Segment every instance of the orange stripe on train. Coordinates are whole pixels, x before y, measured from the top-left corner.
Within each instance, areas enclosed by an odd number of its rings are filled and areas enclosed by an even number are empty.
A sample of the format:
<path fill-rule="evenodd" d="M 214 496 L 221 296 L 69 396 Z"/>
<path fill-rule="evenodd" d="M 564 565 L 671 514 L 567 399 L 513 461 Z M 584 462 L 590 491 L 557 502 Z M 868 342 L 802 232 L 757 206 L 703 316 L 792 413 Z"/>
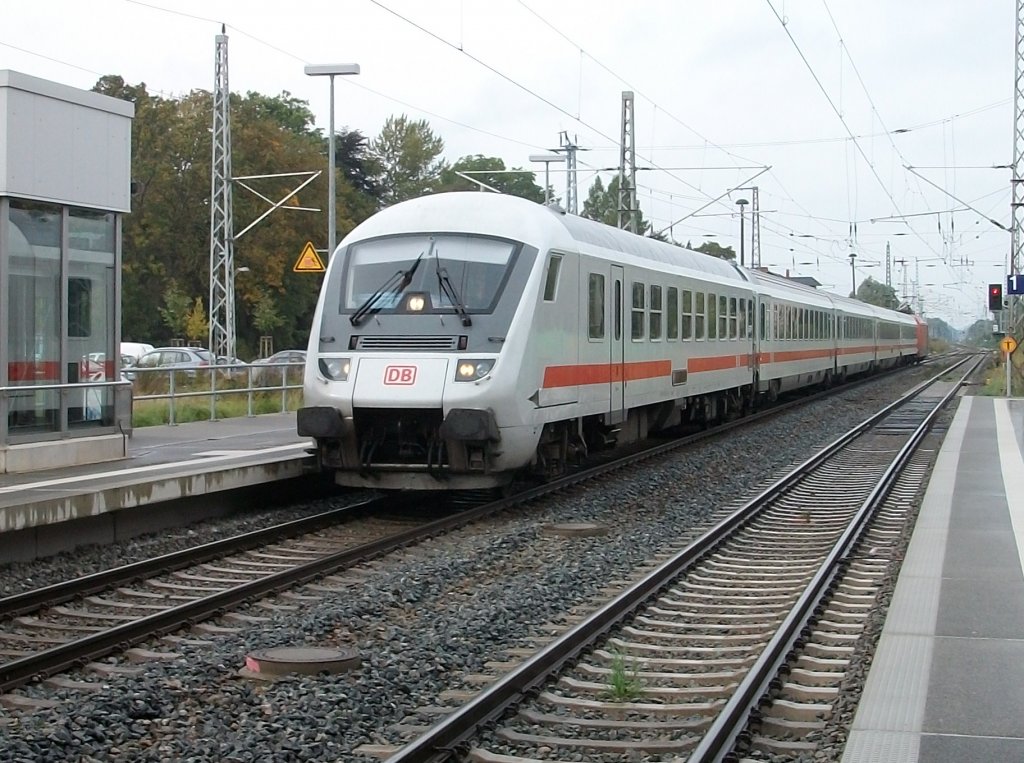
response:
<path fill-rule="evenodd" d="M 593 364 L 558 366 L 546 367 L 542 387 L 548 389 L 552 388 L 637 380 L 669 376 L 671 372 L 671 360 L 659 360 L 624 363 L 620 364 Z"/>

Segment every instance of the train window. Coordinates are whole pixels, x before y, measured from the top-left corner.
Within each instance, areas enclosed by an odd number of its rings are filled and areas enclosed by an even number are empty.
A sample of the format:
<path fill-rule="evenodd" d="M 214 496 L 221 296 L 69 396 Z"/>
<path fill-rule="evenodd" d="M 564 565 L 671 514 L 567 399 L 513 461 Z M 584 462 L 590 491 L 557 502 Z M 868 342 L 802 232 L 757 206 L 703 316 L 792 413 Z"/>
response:
<path fill-rule="evenodd" d="M 645 285 L 640 282 L 632 282 L 632 289 L 631 333 L 631 338 L 636 341 L 644 339 L 645 334 L 644 320 L 645 312 Z"/>
<path fill-rule="evenodd" d="M 614 313 L 614 339 L 619 341 L 622 337 L 622 281 L 617 279 L 614 282 L 614 303 L 613 307 Z"/>
<path fill-rule="evenodd" d="M 729 337 L 735 340 L 738 336 L 738 317 L 737 298 L 733 297 L 729 297 Z"/>
<path fill-rule="evenodd" d="M 588 312 L 589 338 L 594 339 L 603 339 L 605 335 L 605 276 L 601 274 L 590 273 L 589 278 Z"/>
<path fill-rule="evenodd" d="M 670 340 L 678 339 L 679 334 L 679 329 L 678 290 L 675 286 L 667 288 L 666 305 L 666 338 Z"/>
<path fill-rule="evenodd" d="M 705 294 L 702 292 L 695 292 L 694 333 L 694 338 L 702 341 L 705 337 Z"/>
<path fill-rule="evenodd" d="M 650 285 L 650 333 L 649 335 L 651 340 L 660 340 L 662 333 L 662 287 L 657 285 Z"/>
<path fill-rule="evenodd" d="M 759 316 L 760 320 L 759 333 L 760 340 L 766 340 L 767 336 L 767 329 L 766 325 L 767 319 L 767 312 L 765 303 L 761 303 L 760 306 Z"/>
<path fill-rule="evenodd" d="M 682 295 L 682 324 L 681 339 L 686 340 L 691 339 L 693 335 L 693 293 L 689 290 L 683 290 Z"/>
<path fill-rule="evenodd" d="M 718 303 L 716 294 L 708 294 L 708 308 L 707 339 L 716 339 L 718 336 L 718 326 L 717 322 L 718 310 Z"/>
<path fill-rule="evenodd" d="M 549 259 L 544 291 L 544 301 L 550 302 L 555 300 L 562 255 L 552 254 Z"/>
<path fill-rule="evenodd" d="M 719 338 L 723 340 L 728 338 L 728 318 L 729 314 L 728 307 L 728 298 L 722 295 L 719 299 L 719 308 L 718 312 L 719 320 L 719 325 L 718 334 Z"/>
<path fill-rule="evenodd" d="M 80 278 L 68 278 L 68 336 L 79 338 L 88 337 L 92 335 L 91 324 L 91 294 L 92 284 L 88 279 Z"/>

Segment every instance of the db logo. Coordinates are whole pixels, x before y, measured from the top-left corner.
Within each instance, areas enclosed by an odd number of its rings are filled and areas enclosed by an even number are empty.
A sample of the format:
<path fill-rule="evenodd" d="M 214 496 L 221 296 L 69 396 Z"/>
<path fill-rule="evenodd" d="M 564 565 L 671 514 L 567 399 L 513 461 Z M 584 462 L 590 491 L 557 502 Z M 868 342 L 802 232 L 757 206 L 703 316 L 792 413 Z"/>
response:
<path fill-rule="evenodd" d="M 384 385 L 414 385 L 416 380 L 417 366 L 404 366 L 390 365 L 385 368 L 384 375 Z"/>

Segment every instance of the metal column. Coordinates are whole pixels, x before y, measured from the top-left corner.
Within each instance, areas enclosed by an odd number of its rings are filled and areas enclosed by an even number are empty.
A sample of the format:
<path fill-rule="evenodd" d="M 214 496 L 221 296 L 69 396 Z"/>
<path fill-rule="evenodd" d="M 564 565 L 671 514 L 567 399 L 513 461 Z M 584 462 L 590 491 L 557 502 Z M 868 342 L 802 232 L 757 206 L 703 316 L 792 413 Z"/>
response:
<path fill-rule="evenodd" d="M 209 331 L 209 349 L 215 356 L 236 356 L 235 335 L 232 192 L 230 117 L 230 93 L 228 83 L 228 39 L 222 26 L 222 33 L 216 36 L 215 71 L 215 82 L 213 94 L 213 114 L 211 180 Z"/>

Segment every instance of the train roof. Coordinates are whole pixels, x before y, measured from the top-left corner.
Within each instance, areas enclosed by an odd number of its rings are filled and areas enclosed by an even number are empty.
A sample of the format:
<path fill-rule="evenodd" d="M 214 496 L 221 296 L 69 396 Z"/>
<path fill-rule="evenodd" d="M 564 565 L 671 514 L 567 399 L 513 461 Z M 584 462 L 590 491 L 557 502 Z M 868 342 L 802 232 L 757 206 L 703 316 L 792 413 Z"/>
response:
<path fill-rule="evenodd" d="M 750 280 L 762 289 L 777 287 L 784 290 L 790 299 L 807 300 L 808 304 L 830 304 L 848 314 L 876 317 L 904 323 L 916 323 L 915 317 L 911 314 L 897 312 L 842 295 L 830 292 L 824 292 L 807 285 L 765 270 L 750 270 L 749 275 Z"/>
<path fill-rule="evenodd" d="M 405 201 L 387 208 L 361 223 L 343 240 L 342 244 L 385 235 L 429 231 L 493 235 L 526 242 L 543 248 L 569 247 L 576 241 L 583 249 L 595 247 L 708 275 L 720 280 L 746 281 L 746 275 L 730 262 L 615 228 L 589 219 L 568 214 L 556 207 L 547 207 L 522 198 L 503 194 L 467 191 L 442 193 Z"/>
<path fill-rule="evenodd" d="M 586 218 L 568 214 L 556 208 L 550 208 L 551 212 L 557 215 L 571 236 L 576 240 L 608 249 L 628 253 L 644 259 L 651 260 L 695 271 L 711 274 L 723 279 L 746 280 L 746 276 L 727 260 L 704 254 L 606 225 Z"/>

